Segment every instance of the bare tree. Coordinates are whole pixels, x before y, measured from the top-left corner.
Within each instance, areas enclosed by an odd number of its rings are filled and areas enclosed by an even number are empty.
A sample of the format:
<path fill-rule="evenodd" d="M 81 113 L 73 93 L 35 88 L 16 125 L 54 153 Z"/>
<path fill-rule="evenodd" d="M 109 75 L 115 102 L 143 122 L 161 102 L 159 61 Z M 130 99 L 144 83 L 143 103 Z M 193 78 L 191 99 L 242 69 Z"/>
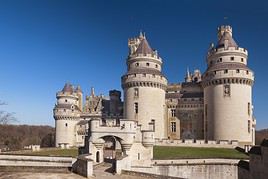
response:
<path fill-rule="evenodd" d="M 14 116 L 14 113 L 10 113 L 2 110 L 0 110 L 0 124 L 8 124 L 13 122 L 17 122 L 17 120 Z M 8 104 L 2 101 L 0 101 L 0 106 L 5 105 L 6 105 Z"/>

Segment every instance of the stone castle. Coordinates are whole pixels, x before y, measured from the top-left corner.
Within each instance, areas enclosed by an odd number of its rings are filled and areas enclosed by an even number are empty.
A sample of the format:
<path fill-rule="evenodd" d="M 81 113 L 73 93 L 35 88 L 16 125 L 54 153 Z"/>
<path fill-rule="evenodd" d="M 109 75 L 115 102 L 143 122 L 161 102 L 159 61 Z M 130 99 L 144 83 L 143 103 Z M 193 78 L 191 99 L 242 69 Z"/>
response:
<path fill-rule="evenodd" d="M 64 88 L 56 94 L 57 100 L 54 110 L 56 133 L 56 147 L 86 146 L 86 151 L 91 154 L 94 161 L 102 162 L 103 145 L 110 136 L 116 143 L 120 143 L 123 152 L 132 158 L 130 160 L 148 160 L 152 158 L 152 147 L 156 140 L 163 140 L 188 139 L 210 141 L 225 141 L 229 143 L 235 140 L 238 145 L 254 145 L 256 120 L 253 115 L 252 94 L 252 88 L 254 80 L 254 72 L 247 67 L 248 51 L 244 48 L 239 47 L 233 38 L 231 26 L 220 26 L 218 30 L 218 40 L 216 44 L 211 44 L 207 53 L 207 70 L 202 74 L 198 69 L 191 73 L 188 69 L 183 83 L 169 84 L 167 79 L 162 72 L 162 60 L 157 51 L 151 48 L 144 34 L 128 40 L 129 53 L 126 60 L 127 71 L 121 78 L 124 102 L 121 98 L 121 91 L 111 90 L 108 97 L 101 95 L 96 95 L 92 87 L 90 95 L 85 97 L 85 102 L 80 86 L 75 87 L 69 83 L 65 84 Z"/>

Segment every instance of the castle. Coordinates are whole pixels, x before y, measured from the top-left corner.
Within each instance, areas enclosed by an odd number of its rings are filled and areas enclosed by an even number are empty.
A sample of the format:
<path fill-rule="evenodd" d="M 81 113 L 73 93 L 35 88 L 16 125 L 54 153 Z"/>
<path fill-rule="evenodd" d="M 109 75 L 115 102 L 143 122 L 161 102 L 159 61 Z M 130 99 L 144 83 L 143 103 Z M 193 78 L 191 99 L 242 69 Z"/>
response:
<path fill-rule="evenodd" d="M 129 53 L 126 60 L 127 71 L 121 78 L 124 102 L 121 98 L 121 92 L 116 90 L 109 91 L 109 98 L 102 95 L 96 95 L 92 87 L 90 94 L 83 103 L 83 93 L 80 86 L 75 87 L 69 83 L 65 84 L 64 88 L 56 94 L 57 102 L 54 108 L 54 113 L 56 132 L 56 147 L 86 146 L 87 152 L 92 154 L 93 161 L 100 162 L 103 146 L 108 136 L 112 137 L 116 142 L 121 144 L 123 151 L 136 159 L 148 159 L 152 158 L 150 151 L 156 140 L 170 139 L 168 140 L 181 139 L 228 141 L 226 142 L 236 141 L 240 145 L 254 145 L 256 120 L 253 115 L 252 94 L 252 88 L 254 80 L 254 72 L 247 67 L 248 51 L 244 48 L 239 47 L 233 38 L 231 26 L 220 26 L 218 30 L 218 40 L 216 44 L 211 44 L 207 53 L 207 69 L 202 75 L 199 69 L 191 73 L 187 70 L 184 83 L 169 84 L 167 79 L 162 72 L 162 60 L 157 51 L 151 48 L 144 34 L 128 40 Z"/>

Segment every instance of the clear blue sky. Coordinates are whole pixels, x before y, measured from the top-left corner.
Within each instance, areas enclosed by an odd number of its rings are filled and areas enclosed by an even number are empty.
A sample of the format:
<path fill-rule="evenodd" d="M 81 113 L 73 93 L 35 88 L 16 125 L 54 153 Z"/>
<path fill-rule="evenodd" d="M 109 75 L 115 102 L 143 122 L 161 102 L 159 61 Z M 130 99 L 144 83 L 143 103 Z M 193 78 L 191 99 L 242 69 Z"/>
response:
<path fill-rule="evenodd" d="M 130 1 L 120 0 L 73 1 L 61 0 L 0 0 L 0 99 L 5 101 L 9 104 L 3 108 L 10 112 L 14 112 L 21 124 L 33 124 L 54 125 L 52 110 L 56 101 L 55 93 L 61 89 L 66 81 L 81 85 L 83 91 L 88 94 L 91 86 L 95 87 L 97 93 L 107 94 L 110 89 L 121 89 L 120 82 L 120 77 L 126 70 L 125 61 L 128 52 L 127 39 L 137 35 L 141 29 L 146 32 L 146 36 L 153 48 L 157 49 L 164 61 L 164 72 L 170 82 L 182 82 L 187 66 L 191 69 L 199 68 L 203 73 L 206 67 L 205 56 L 210 42 L 216 42 L 216 28 L 222 24 L 230 24 L 233 28 L 233 35 L 239 45 L 248 49 L 249 53 L 249 67 L 254 70 L 256 79 L 253 91 L 253 100 L 258 129 L 268 128 L 268 115 L 267 104 L 268 97 L 267 74 L 268 36 L 267 32 L 268 26 L 268 1 L 222 1 L 164 0 Z"/>

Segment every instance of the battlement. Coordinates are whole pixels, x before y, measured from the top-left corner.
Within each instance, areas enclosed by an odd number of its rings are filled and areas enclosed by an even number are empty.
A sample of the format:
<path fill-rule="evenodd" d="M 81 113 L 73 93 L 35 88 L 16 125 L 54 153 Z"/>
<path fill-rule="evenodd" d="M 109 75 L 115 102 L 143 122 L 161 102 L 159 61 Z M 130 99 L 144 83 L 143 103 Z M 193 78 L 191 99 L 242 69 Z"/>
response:
<path fill-rule="evenodd" d="M 218 29 L 218 40 L 220 40 L 222 36 L 224 33 L 224 32 L 228 32 L 232 37 L 232 27 L 229 25 L 223 25 L 219 27 L 218 27 L 217 31 Z"/>
<path fill-rule="evenodd" d="M 207 58 L 208 58 L 213 55 L 219 55 L 224 53 L 233 52 L 243 54 L 245 57 L 246 55 L 247 57 L 248 53 L 247 49 L 239 47 L 230 47 L 226 48 L 222 47 L 220 48 L 212 48 L 209 52 L 208 50 Z"/>

